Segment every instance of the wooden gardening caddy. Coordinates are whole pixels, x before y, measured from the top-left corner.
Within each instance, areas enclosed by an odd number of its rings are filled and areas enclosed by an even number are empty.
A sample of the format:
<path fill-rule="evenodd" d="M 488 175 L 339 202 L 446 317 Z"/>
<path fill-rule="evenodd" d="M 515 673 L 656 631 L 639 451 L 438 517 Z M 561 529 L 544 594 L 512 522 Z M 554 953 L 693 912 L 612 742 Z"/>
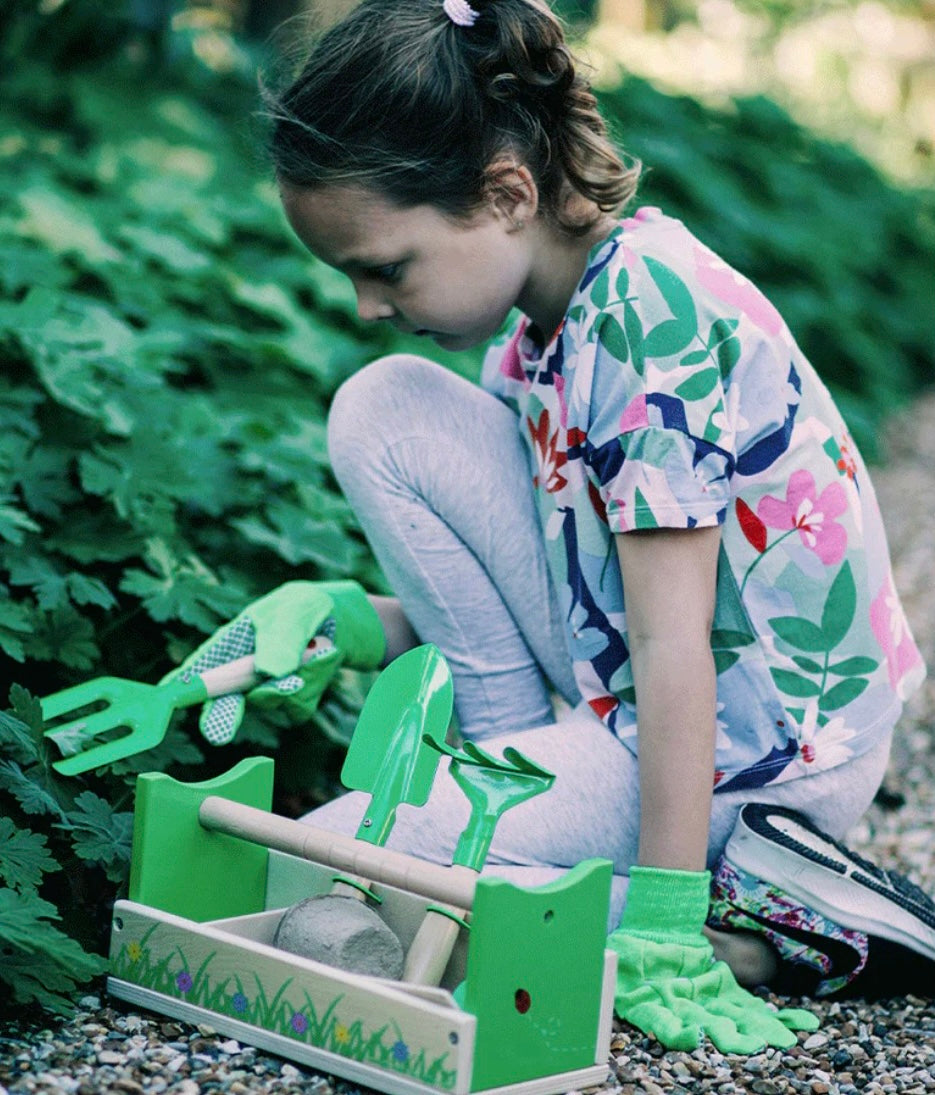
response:
<path fill-rule="evenodd" d="M 451 708 L 449 671 L 434 648 L 421 647 L 397 660 L 379 677 L 367 699 L 341 777 L 347 786 L 373 793 L 357 837 L 342 836 L 272 814 L 273 761 L 250 758 L 216 779 L 188 785 L 156 772 L 138 778 L 129 899 L 114 904 L 108 989 L 113 996 L 184 1021 L 207 1024 L 220 1032 L 324 1072 L 388 1093 L 477 1092 L 546 1095 L 603 1083 L 606 1079 L 617 959 L 605 946 L 612 866 L 607 860 L 584 861 L 551 885 L 529 889 L 478 874 L 501 812 L 551 785 L 552 776 L 512 749 L 497 759 L 470 745 L 455 751 L 442 740 Z M 409 956 L 403 982 L 362 975 L 283 951 L 271 943 L 286 908 L 311 896 L 331 893 L 338 878 L 364 889 Z M 399 803 L 424 805 L 441 752 L 451 756 L 450 772 L 471 802 L 472 814 L 448 868 L 383 848 Z M 399 691 L 407 676 L 418 684 Z"/>

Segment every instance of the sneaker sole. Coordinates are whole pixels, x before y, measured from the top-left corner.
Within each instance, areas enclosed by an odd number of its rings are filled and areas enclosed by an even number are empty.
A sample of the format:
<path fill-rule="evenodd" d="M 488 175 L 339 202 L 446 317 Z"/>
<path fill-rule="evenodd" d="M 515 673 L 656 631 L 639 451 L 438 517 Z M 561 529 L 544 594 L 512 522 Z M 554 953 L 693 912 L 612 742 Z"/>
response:
<path fill-rule="evenodd" d="M 905 947 L 935 962 L 935 905 L 918 887 L 895 873 L 883 871 L 822 833 L 798 813 L 782 808 L 748 803 L 741 812 L 739 822 L 725 849 L 725 858 L 735 866 L 781 889 L 795 900 L 844 927 Z"/>

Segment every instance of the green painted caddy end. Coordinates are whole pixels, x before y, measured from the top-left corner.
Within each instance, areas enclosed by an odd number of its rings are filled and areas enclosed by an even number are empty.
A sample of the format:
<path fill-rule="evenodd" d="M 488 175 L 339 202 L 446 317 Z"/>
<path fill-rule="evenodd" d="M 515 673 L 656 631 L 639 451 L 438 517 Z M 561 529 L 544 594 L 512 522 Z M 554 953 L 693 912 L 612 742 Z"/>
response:
<path fill-rule="evenodd" d="M 464 1010 L 477 1016 L 474 1069 L 471 1086 L 472 1092 L 593 1066 L 598 1049 L 607 921 L 613 867 L 609 860 L 585 860 L 552 884 L 525 891 L 502 879 L 483 878 L 477 883 L 463 1003 Z"/>
<path fill-rule="evenodd" d="M 197 783 L 183 783 L 161 773 L 143 773 L 137 779 L 129 899 L 198 922 L 264 911 L 268 853 L 266 848 L 202 828 L 197 814 L 203 799 L 213 795 L 268 811 L 272 807 L 273 761 L 268 758 L 246 758 L 228 772 L 213 779 Z"/>

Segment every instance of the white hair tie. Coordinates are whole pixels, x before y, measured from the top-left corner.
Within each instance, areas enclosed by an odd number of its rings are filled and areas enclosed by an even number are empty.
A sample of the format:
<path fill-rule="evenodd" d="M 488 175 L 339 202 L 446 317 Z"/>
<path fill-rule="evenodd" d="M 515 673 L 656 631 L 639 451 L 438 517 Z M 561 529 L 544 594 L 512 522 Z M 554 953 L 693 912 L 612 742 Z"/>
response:
<path fill-rule="evenodd" d="M 466 0 L 444 0 L 443 7 L 446 14 L 453 23 L 462 27 L 473 27 L 479 16 L 478 12 L 474 10 Z"/>

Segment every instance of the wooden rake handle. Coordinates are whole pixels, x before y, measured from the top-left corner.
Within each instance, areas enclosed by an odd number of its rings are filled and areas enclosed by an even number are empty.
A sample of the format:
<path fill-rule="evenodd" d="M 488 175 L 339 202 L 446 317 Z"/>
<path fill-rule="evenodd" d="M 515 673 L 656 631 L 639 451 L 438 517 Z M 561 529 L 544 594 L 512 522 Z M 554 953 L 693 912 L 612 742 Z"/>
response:
<path fill-rule="evenodd" d="M 245 693 L 270 678 L 257 673 L 255 669 L 255 656 L 251 654 L 203 671 L 198 674 L 204 684 L 208 699 L 233 693 Z M 313 657 L 333 648 L 333 643 L 326 637 L 320 636 L 312 639 L 301 655 L 300 665 L 304 665 Z"/>

